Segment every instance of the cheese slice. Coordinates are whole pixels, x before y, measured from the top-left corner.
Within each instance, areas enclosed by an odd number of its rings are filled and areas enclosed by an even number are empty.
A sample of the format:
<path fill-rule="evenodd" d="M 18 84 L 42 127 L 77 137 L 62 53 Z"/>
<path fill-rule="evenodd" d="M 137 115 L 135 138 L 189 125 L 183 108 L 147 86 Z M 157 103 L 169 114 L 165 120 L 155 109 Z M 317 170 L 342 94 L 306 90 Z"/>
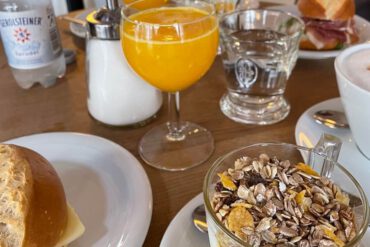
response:
<path fill-rule="evenodd" d="M 81 221 L 80 220 L 74 209 L 68 204 L 68 221 L 67 226 L 64 232 L 59 241 L 55 246 L 56 247 L 65 247 L 72 242 L 77 239 L 85 232 L 85 228 Z"/>

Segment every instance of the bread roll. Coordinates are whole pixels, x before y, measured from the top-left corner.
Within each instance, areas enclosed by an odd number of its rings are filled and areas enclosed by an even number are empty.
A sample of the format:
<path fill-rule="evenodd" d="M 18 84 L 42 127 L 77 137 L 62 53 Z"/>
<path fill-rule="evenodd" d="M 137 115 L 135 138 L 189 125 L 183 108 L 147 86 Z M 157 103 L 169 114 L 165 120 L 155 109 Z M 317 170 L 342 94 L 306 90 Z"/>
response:
<path fill-rule="evenodd" d="M 302 15 L 306 17 L 319 19 L 330 20 L 347 20 L 352 18 L 355 14 L 355 5 L 353 0 L 299 0 L 297 4 L 298 8 Z"/>
<path fill-rule="evenodd" d="M 0 144 L 0 246 L 5 247 L 52 247 L 58 242 L 64 231 L 68 221 L 68 217 L 66 199 L 62 184 L 55 170 L 44 157 L 31 150 L 13 145 Z"/>
<path fill-rule="evenodd" d="M 322 43 L 322 47 L 321 45 L 319 48 L 307 38 L 302 38 L 299 45 L 300 49 L 305 50 L 332 50 L 336 48 L 339 44 L 338 40 L 336 40 L 334 39 L 328 42 Z"/>
<path fill-rule="evenodd" d="M 299 10 L 304 18 L 303 19 L 306 25 L 303 37 L 300 42 L 300 49 L 305 50 L 327 50 L 340 49 L 345 46 L 357 42 L 359 38 L 352 18 L 355 14 L 355 7 L 354 0 L 299 0 L 297 4 Z"/>

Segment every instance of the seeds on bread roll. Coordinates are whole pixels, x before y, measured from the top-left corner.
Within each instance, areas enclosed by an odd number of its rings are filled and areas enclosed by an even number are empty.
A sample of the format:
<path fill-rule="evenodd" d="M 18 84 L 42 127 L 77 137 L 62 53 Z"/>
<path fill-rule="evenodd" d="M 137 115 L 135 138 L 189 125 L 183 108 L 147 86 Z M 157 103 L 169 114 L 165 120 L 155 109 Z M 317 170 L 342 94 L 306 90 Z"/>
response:
<path fill-rule="evenodd" d="M 46 159 L 34 151 L 21 147 L 13 145 L 0 144 L 0 246 L 9 247 L 51 247 L 55 245 L 62 235 L 66 227 L 68 219 L 66 199 L 62 184 L 56 172 Z"/>

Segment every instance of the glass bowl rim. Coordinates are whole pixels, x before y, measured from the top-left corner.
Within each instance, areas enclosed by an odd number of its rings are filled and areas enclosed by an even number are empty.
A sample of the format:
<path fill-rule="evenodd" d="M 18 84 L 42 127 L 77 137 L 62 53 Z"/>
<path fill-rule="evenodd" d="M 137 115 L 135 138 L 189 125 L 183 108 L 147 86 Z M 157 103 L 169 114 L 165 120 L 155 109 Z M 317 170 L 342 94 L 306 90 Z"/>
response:
<path fill-rule="evenodd" d="M 224 34 L 223 30 L 225 29 L 229 29 L 230 31 L 230 28 L 224 28 L 223 26 L 223 22 L 226 18 L 236 14 L 239 14 L 247 12 L 267 12 L 274 13 L 272 12 L 283 14 L 297 20 L 300 25 L 300 28 L 293 33 L 283 38 L 289 40 L 293 40 L 303 34 L 305 27 L 304 21 L 298 16 L 295 15 L 285 11 L 274 9 L 259 9 L 253 8 L 251 9 L 245 9 L 233 11 L 222 15 L 220 21 L 219 20 L 220 37 L 222 38 Z M 246 43 L 262 43 L 260 42 L 267 43 L 275 43 L 275 41 L 267 41 L 269 42 L 263 41 L 243 40 L 238 40 L 239 42 Z"/>
<path fill-rule="evenodd" d="M 219 228 L 237 243 L 243 246 L 248 246 L 246 242 L 242 240 L 235 235 L 222 224 L 218 219 L 215 213 L 212 208 L 209 200 L 209 196 L 208 185 L 211 178 L 211 174 L 214 174 L 215 170 L 221 165 L 224 160 L 232 155 L 245 149 L 254 147 L 279 146 L 285 146 L 297 149 L 298 150 L 310 151 L 330 161 L 335 162 L 335 164 L 344 174 L 348 176 L 355 186 L 359 193 L 364 203 L 365 210 L 363 223 L 360 228 L 355 237 L 348 243 L 343 247 L 350 247 L 354 246 L 359 243 L 363 236 L 365 234 L 369 224 L 369 207 L 368 200 L 365 193 L 362 188 L 358 181 L 353 177 L 351 173 L 338 162 L 328 158 L 314 150 L 314 149 L 283 142 L 262 142 L 241 147 L 233 150 L 221 156 L 214 161 L 212 165 L 207 172 L 206 176 L 203 183 L 203 197 L 206 211 L 211 215 L 212 221 L 216 223 L 217 227 Z"/>
<path fill-rule="evenodd" d="M 162 24 L 146 22 L 134 20 L 131 20 L 130 17 L 125 15 L 124 11 L 130 8 L 134 8 L 131 6 L 140 2 L 144 2 L 146 0 L 137 0 L 132 2 L 121 7 L 121 21 L 128 22 L 135 25 L 143 25 L 161 27 L 172 27 L 178 25 L 183 26 L 201 22 L 206 20 L 212 17 L 212 16 L 216 18 L 216 10 L 213 4 L 212 4 L 205 0 L 197 0 L 190 2 L 194 4 L 200 3 L 203 4 L 208 7 L 210 7 L 210 11 L 206 11 L 209 13 L 207 15 L 203 17 L 196 20 L 183 23 L 175 23 L 177 22 L 170 24 Z M 176 2 L 183 3 L 184 5 L 178 7 L 187 7 L 186 2 L 182 2 L 181 0 L 173 0 Z M 169 8 L 164 6 L 159 6 L 161 7 L 156 7 L 150 8 L 148 9 L 161 8 Z M 218 21 L 216 19 L 216 26 L 218 25 Z M 144 11 L 148 10 L 147 8 L 146 10 L 142 10 Z M 139 12 L 141 11 L 140 9 Z"/>

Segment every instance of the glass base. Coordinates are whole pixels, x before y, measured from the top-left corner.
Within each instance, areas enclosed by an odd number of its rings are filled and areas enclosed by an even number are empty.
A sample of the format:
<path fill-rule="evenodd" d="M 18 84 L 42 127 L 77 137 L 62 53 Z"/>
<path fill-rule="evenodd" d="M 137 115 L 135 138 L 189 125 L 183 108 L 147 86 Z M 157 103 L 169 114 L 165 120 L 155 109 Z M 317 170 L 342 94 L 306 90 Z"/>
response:
<path fill-rule="evenodd" d="M 290 106 L 283 96 L 278 96 L 264 97 L 245 95 L 230 92 L 223 95 L 220 101 L 220 107 L 222 112 L 228 117 L 233 120 L 237 122 L 248 124 L 266 125 L 276 123 L 285 119 L 288 115 L 290 111 Z"/>
<path fill-rule="evenodd" d="M 171 171 L 182 171 L 198 165 L 206 161 L 211 155 L 214 149 L 214 141 L 210 132 L 204 128 L 194 123 L 185 122 L 182 133 L 182 138 L 175 139 L 168 137 L 168 128 L 167 124 L 162 124 L 153 128 L 144 135 L 139 144 L 139 153 L 142 159 L 148 164 L 156 168 Z"/>

